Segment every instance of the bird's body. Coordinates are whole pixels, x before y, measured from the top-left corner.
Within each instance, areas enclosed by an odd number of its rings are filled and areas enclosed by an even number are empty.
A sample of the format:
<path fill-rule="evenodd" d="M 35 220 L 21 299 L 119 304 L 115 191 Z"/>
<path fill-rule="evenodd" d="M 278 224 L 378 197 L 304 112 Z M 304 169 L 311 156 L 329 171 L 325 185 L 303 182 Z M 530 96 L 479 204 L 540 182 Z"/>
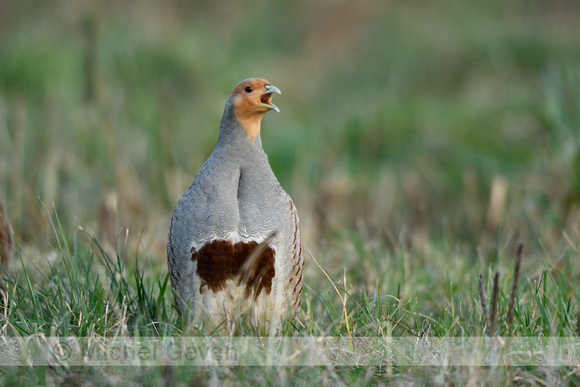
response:
<path fill-rule="evenodd" d="M 213 326 L 240 315 L 247 315 L 257 323 L 280 321 L 288 311 L 296 310 L 300 304 L 303 263 L 298 216 L 292 200 L 279 184 L 268 162 L 267 156 L 263 150 L 259 133 L 261 118 L 266 111 L 278 108 L 271 104 L 271 93 L 280 91 L 261 79 L 249 79 L 238 84 L 226 102 L 217 144 L 213 152 L 202 166 L 193 183 L 177 204 L 170 225 L 167 250 L 169 271 L 177 308 L 197 320 L 207 317 Z"/>

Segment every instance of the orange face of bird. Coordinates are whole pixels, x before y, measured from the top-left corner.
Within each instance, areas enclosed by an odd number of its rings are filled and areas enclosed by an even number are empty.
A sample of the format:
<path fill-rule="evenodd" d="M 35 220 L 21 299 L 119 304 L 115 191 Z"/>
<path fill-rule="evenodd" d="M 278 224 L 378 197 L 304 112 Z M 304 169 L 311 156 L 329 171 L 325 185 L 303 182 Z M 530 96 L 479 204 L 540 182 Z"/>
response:
<path fill-rule="evenodd" d="M 260 129 L 260 122 L 264 114 L 270 110 L 279 111 L 278 107 L 272 103 L 272 93 L 282 94 L 277 87 L 270 85 L 268 81 L 264 79 L 253 78 L 241 82 L 235 86 L 232 92 L 232 96 L 235 96 L 234 103 L 234 113 L 239 122 L 240 122 L 252 140 L 256 137 Z"/>

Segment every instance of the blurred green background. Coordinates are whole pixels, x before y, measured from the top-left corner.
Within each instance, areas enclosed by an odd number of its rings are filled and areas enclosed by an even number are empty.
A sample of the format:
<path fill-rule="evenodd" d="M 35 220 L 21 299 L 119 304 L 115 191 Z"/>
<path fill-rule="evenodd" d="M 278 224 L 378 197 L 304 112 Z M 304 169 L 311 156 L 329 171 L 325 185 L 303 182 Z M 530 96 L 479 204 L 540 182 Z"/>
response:
<path fill-rule="evenodd" d="M 283 91 L 274 101 L 282 112 L 266 114 L 262 127 L 263 144 L 276 174 L 299 208 L 305 242 L 314 251 L 323 252 L 349 230 L 392 247 L 426 245 L 438 241 L 467 247 L 469 251 L 522 239 L 533 252 L 565 245 L 563 234 L 580 241 L 580 2 L 501 1 L 471 2 L 323 1 L 275 1 L 223 2 L 177 1 L 102 1 L 0 2 L 0 191 L 19 242 L 43 250 L 55 242 L 48 215 L 56 211 L 66 230 L 78 224 L 114 247 L 120 231 L 128 228 L 135 243 L 140 239 L 153 257 L 164 262 L 167 229 L 172 209 L 214 147 L 225 98 L 237 82 L 248 77 L 264 77 Z"/>

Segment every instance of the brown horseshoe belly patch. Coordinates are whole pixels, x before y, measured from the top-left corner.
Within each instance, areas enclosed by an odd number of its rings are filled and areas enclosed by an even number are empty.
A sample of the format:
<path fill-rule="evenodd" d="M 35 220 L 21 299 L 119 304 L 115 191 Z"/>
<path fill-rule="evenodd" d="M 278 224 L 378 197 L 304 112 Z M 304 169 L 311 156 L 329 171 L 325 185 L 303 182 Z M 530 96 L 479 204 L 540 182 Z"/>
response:
<path fill-rule="evenodd" d="M 242 273 L 242 268 L 254 250 L 261 245 L 255 241 L 234 243 L 223 240 L 216 240 L 202 246 L 202 248 L 192 254 L 192 260 L 197 260 L 197 273 L 201 279 L 200 294 L 207 287 L 215 293 L 226 288 L 227 280 L 236 280 L 245 284 L 245 297 L 249 297 L 254 289 L 254 298 L 258 297 L 263 289 L 268 295 L 271 291 L 272 281 L 275 275 L 274 262 L 275 251 L 270 247 L 266 247 L 257 259 L 254 267 L 249 269 L 247 273 Z"/>

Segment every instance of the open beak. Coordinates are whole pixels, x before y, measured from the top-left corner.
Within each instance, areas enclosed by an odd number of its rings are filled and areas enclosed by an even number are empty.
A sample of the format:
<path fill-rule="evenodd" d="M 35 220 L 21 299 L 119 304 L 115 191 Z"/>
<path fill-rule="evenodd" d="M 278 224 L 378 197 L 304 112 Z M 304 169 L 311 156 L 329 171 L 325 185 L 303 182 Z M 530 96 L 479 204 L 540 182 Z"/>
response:
<path fill-rule="evenodd" d="M 264 106 L 271 110 L 273 110 L 277 112 L 280 112 L 279 108 L 275 105 L 271 103 L 272 97 L 272 93 L 276 93 L 281 94 L 280 90 L 276 87 L 271 85 L 265 85 L 266 91 L 261 95 L 260 99 L 262 106 Z"/>

